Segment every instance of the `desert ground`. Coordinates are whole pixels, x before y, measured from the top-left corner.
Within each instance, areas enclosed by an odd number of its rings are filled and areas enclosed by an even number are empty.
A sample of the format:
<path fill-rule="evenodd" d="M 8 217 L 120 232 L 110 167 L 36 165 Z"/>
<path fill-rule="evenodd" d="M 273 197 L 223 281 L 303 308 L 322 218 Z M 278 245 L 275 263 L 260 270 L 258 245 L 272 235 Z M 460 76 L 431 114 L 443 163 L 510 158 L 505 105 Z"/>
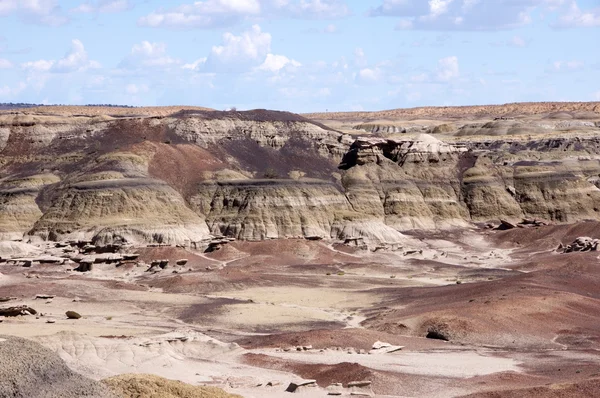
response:
<path fill-rule="evenodd" d="M 12 382 L 0 383 L 0 396 L 100 396 L 279 397 L 291 396 L 464 397 L 600 397 L 600 188 L 600 103 L 549 103 L 461 108 L 429 108 L 368 113 L 296 115 L 265 112 L 218 112 L 202 108 L 123 109 L 48 107 L 0 111 L 0 315 L 0 363 L 6 374 L 23 374 Z M 32 387 L 33 381 L 47 386 L 43 390 Z"/>

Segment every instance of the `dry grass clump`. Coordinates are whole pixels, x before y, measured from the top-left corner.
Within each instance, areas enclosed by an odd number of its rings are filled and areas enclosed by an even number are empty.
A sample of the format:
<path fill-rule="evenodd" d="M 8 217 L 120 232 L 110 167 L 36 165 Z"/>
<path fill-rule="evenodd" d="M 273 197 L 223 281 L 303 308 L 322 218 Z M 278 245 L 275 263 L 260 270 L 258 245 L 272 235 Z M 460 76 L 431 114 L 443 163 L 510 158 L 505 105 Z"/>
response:
<path fill-rule="evenodd" d="M 166 379 L 158 376 L 146 374 L 125 374 L 102 380 L 114 393 L 123 398 L 242 398 L 238 395 L 230 394 L 219 388 L 203 386 L 195 386 L 178 381 Z"/>

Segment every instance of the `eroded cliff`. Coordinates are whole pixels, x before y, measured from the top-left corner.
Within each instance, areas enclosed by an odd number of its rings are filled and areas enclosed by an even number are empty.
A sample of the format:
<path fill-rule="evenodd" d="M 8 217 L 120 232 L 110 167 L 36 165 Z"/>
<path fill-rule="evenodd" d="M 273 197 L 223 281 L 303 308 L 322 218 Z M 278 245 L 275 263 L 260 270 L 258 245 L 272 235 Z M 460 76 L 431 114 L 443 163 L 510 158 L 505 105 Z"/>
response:
<path fill-rule="evenodd" d="M 115 242 L 156 243 L 202 247 L 216 235 L 245 240 L 293 238 L 330 239 L 372 248 L 401 246 L 408 239 L 402 232 L 417 229 L 443 229 L 465 227 L 474 222 L 531 218 L 557 222 L 569 222 L 600 218 L 600 141 L 594 119 L 561 121 L 550 118 L 528 121 L 456 122 L 437 137 L 429 134 L 352 137 L 294 114 L 268 111 L 228 112 L 189 110 L 166 116 L 57 116 L 24 112 L 0 115 L 0 239 L 86 239 L 102 244 Z M 486 129 L 516 126 L 534 129 L 534 135 L 488 134 Z"/>

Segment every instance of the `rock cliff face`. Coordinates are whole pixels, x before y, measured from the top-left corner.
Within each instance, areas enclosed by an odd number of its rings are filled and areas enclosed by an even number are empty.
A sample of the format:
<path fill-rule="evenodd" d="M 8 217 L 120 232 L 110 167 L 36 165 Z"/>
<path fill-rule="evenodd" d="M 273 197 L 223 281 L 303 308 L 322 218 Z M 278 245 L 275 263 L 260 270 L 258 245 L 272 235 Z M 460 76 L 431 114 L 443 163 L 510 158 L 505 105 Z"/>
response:
<path fill-rule="evenodd" d="M 344 182 L 350 201 L 360 203 L 361 208 L 378 209 L 374 214 L 384 215 L 387 224 L 399 230 L 418 228 L 444 228 L 464 225 L 469 222 L 529 218 L 559 222 L 570 222 L 598 218 L 600 206 L 600 191 L 596 185 L 600 174 L 597 138 L 582 139 L 544 139 L 535 141 L 495 143 L 491 148 L 485 143 L 474 143 L 449 145 L 437 142 L 430 136 L 421 136 L 412 141 L 401 141 L 381 139 L 357 140 L 340 166 L 348 170 L 344 177 Z"/>
<path fill-rule="evenodd" d="M 416 229 L 442 229 L 468 226 L 471 222 L 532 218 L 560 222 L 600 218 L 600 143 L 589 120 L 580 126 L 586 135 L 564 133 L 552 135 L 514 136 L 508 129 L 500 139 L 487 132 L 479 139 L 481 129 L 513 128 L 528 123 L 502 120 L 490 123 L 470 123 L 443 131 L 457 133 L 444 141 L 427 134 L 394 139 L 372 136 L 356 139 L 294 114 L 267 111 L 229 112 L 190 110 L 159 117 L 70 117 L 21 113 L 0 115 L 0 240 L 33 239 L 86 239 L 102 244 L 115 242 L 160 243 L 202 247 L 215 235 L 247 240 L 291 238 L 331 239 L 373 248 L 401 246 L 408 239 L 401 232 Z M 547 118 L 535 122 L 552 124 L 551 131 L 566 121 Z M 579 121 L 569 119 L 569 130 Z"/>

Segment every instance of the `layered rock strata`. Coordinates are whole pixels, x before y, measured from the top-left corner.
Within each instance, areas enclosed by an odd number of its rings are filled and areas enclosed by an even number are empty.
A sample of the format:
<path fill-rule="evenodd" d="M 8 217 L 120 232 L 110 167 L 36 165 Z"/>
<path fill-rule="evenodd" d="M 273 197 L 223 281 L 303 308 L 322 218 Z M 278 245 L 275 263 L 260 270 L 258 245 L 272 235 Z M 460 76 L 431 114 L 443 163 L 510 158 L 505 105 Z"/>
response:
<path fill-rule="evenodd" d="M 368 247 L 397 247 L 408 240 L 401 232 L 416 229 L 440 229 L 464 227 L 471 223 L 502 219 L 519 221 L 524 218 L 563 222 L 600 218 L 600 139 L 590 132 L 592 121 L 585 121 L 586 136 L 555 135 L 539 138 L 478 138 L 441 140 L 426 134 L 398 139 L 375 137 L 353 138 L 297 115 L 282 112 L 260 111 L 240 112 L 184 111 L 170 116 L 150 117 L 73 117 L 21 114 L 0 115 L 0 239 L 91 240 L 98 244 L 125 243 L 156 243 L 204 248 L 214 235 L 246 240 L 292 238 L 331 239 Z M 458 130 L 458 137 L 474 125 L 454 122 L 443 134 Z M 527 123 L 505 119 L 491 122 L 486 129 Z M 565 121 L 548 118 L 535 122 L 557 125 Z"/>

